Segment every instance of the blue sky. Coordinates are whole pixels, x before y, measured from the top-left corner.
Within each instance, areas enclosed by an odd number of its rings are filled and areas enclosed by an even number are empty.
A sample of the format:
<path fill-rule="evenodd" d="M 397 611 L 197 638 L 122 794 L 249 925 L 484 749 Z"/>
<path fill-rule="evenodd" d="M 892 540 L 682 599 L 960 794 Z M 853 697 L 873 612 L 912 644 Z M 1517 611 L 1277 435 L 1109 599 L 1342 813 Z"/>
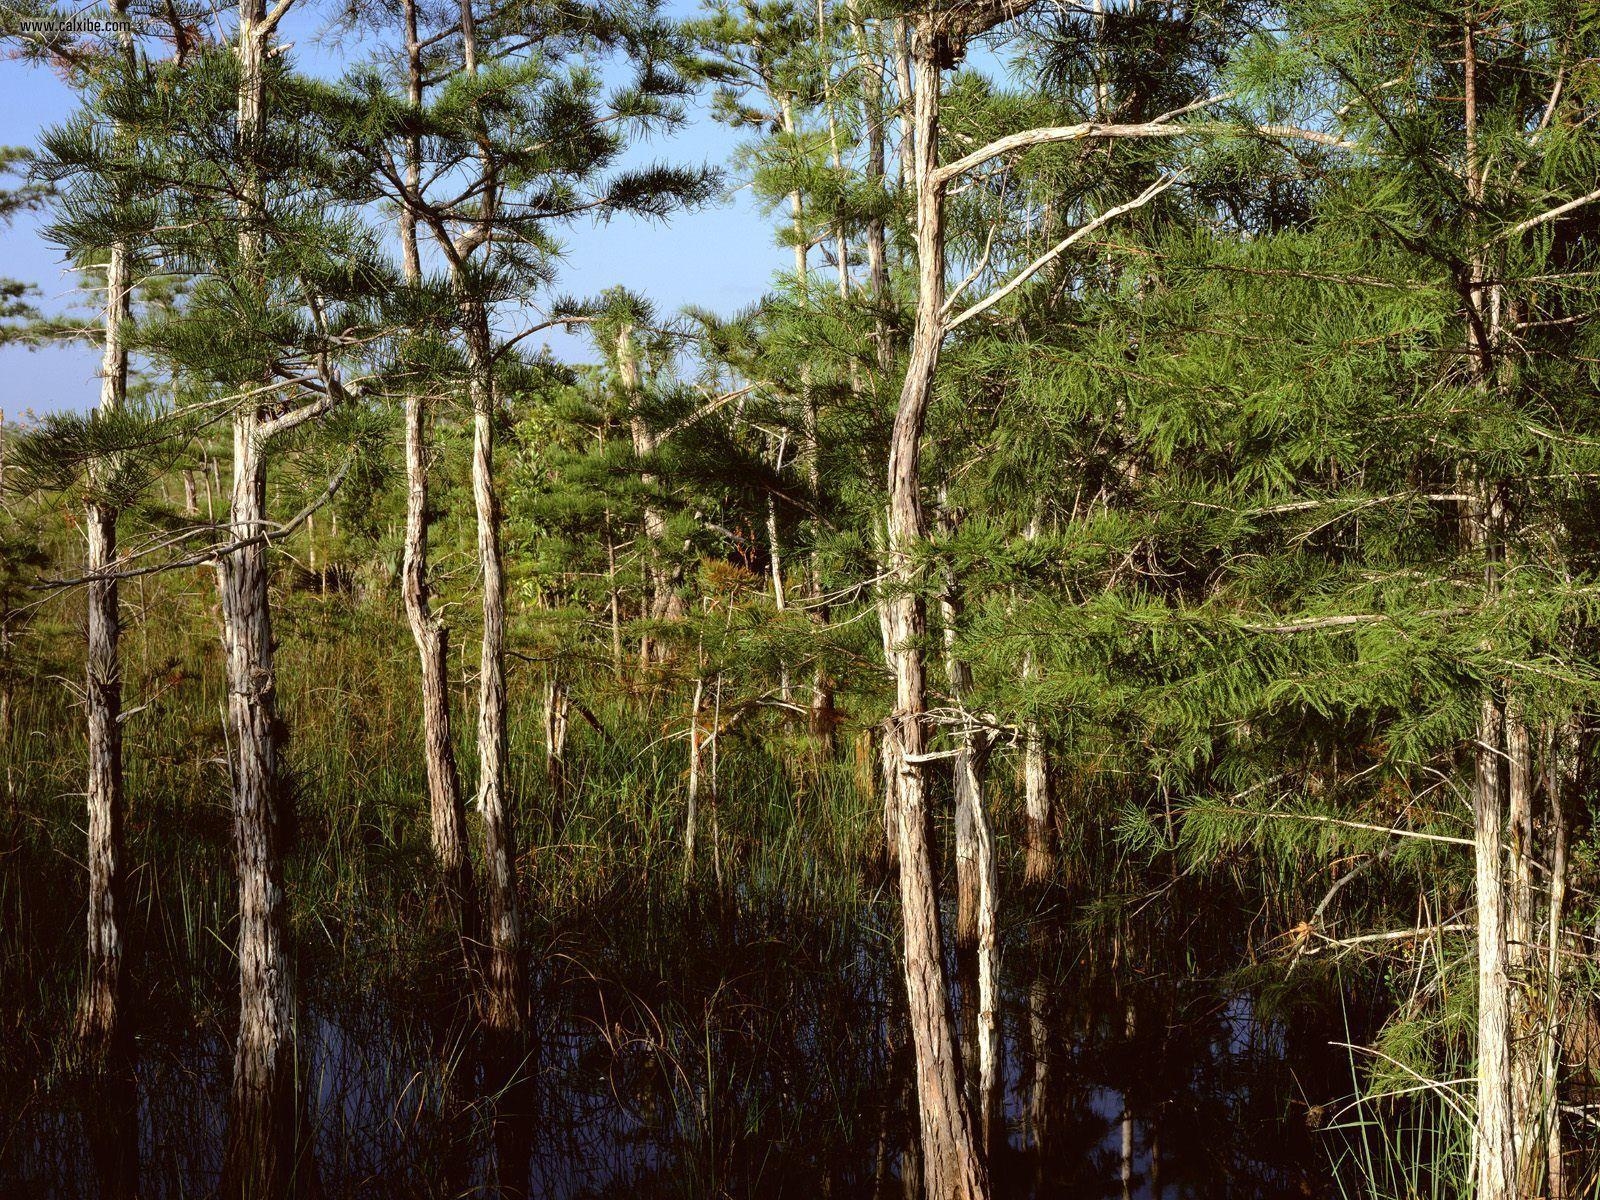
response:
<path fill-rule="evenodd" d="M 566 236 L 568 258 L 557 291 L 586 296 L 618 283 L 650 297 L 663 313 L 691 303 L 727 313 L 756 299 L 791 258 L 776 242 L 775 221 L 761 214 L 746 190 L 704 211 L 676 216 L 666 224 L 623 219 L 571 227 Z M 10 422 L 34 413 L 91 408 L 97 395 L 97 353 L 82 344 L 30 350 L 14 346 L 0 348 L 0 410 Z M 72 92 L 49 70 L 0 57 L 0 145 L 34 146 L 41 130 L 69 115 L 76 103 Z M 39 216 L 25 215 L 0 234 L 0 275 L 33 283 L 40 289 L 39 305 L 50 313 L 75 306 L 76 278 L 64 267 L 58 251 L 38 236 Z M 694 105 L 690 124 L 678 133 L 638 148 L 635 159 L 724 164 L 743 136 L 711 122 L 702 104 Z M 316 39 L 325 7 L 317 0 L 303 0 L 283 28 L 300 65 L 321 72 L 332 60 Z M 553 332 L 547 340 L 558 356 L 577 362 L 590 357 L 585 340 Z M 673 5 L 682 16 L 694 11 L 691 3 Z M 360 47 L 347 47 L 343 54 L 359 58 Z"/>

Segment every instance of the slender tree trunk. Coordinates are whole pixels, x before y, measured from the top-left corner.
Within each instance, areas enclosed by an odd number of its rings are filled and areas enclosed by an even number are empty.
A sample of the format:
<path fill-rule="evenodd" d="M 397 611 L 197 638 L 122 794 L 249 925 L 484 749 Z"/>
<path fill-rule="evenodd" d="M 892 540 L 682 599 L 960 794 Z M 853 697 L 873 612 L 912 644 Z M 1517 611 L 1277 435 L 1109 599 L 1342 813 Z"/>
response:
<path fill-rule="evenodd" d="M 898 868 L 900 849 L 899 819 L 900 815 L 899 780 L 901 769 L 901 751 L 891 718 L 883 723 L 878 739 L 884 808 L 883 819 L 885 838 L 884 861 L 890 869 Z M 889 610 L 890 599 L 880 595 L 876 603 L 885 664 L 890 674 L 895 674 L 895 645 Z M 886 568 L 880 567 L 880 575 Z"/>
<path fill-rule="evenodd" d="M 84 1046 L 98 1059 L 109 1050 L 119 1030 L 125 974 L 121 925 L 124 896 L 123 830 L 124 812 L 121 724 L 122 688 L 118 581 L 94 576 L 114 570 L 117 556 L 117 511 L 104 492 L 117 463 L 97 461 L 89 469 L 90 498 L 85 517 L 87 541 L 86 572 L 92 579 L 87 589 L 86 642 L 87 778 L 86 793 L 88 893 L 86 978 L 78 1012 L 77 1031 Z M 110 247 L 107 263 L 99 415 L 110 418 L 125 405 L 128 373 L 124 327 L 131 305 L 127 246 L 119 241 Z M 126 66 L 131 69 L 134 55 L 131 36 L 124 33 L 120 43 Z M 127 0 L 113 0 L 112 11 L 116 18 L 126 17 Z"/>
<path fill-rule="evenodd" d="M 231 1120 L 224 1165 L 225 1193 L 272 1197 L 287 1192 L 292 1184 L 297 1109 L 295 1085 L 293 988 L 283 883 L 282 796 L 267 547 L 257 539 L 221 558 L 217 564 L 233 743 L 232 782 L 239 898 L 240 1015 L 235 1052 Z M 246 164 L 240 216 L 239 254 L 247 272 L 262 261 L 262 187 L 256 162 L 265 124 L 265 63 L 271 39 L 263 0 L 245 0 L 239 11 L 238 130 Z M 261 408 L 249 403 L 235 413 L 233 424 L 233 476 L 228 515 L 228 538 L 238 543 L 265 534 L 266 467 Z"/>
<path fill-rule="evenodd" d="M 405 397 L 406 524 L 402 568 L 402 594 L 410 630 L 418 651 L 422 700 L 424 757 L 429 800 L 431 843 L 445 901 L 464 943 L 470 944 L 478 938 L 477 905 L 469 852 L 465 807 L 455 753 L 448 674 L 449 629 L 431 610 L 427 572 L 431 518 L 428 508 L 428 473 L 427 398 L 414 388 Z M 416 106 L 423 100 L 423 67 L 415 0 L 404 0 L 402 8 L 408 67 L 408 101 Z M 410 286 L 421 283 L 421 267 L 416 213 L 406 204 L 399 215 L 404 278 Z M 407 187 L 414 196 L 421 190 L 421 146 L 415 137 L 406 146 Z"/>
<path fill-rule="evenodd" d="M 482 634 L 479 671 L 478 740 L 479 763 L 478 802 L 483 815 L 489 939 L 484 1020 L 496 1034 L 521 1031 L 526 1009 L 526 981 L 522 965 L 521 922 L 518 897 L 514 824 L 506 790 L 507 702 L 505 675 L 505 594 L 500 530 L 501 512 L 493 474 L 494 410 L 487 315 L 480 302 L 470 301 L 464 306 L 474 430 L 472 476 L 482 594 Z"/>
<path fill-rule="evenodd" d="M 449 630 L 430 610 L 430 591 L 427 580 L 428 527 L 427 502 L 427 453 L 425 401 L 421 393 L 411 392 L 405 399 L 405 442 L 407 493 L 407 518 L 402 571 L 402 590 L 408 621 L 419 656 L 423 717 L 424 756 L 429 800 L 431 840 L 436 865 L 452 915 L 462 935 L 470 934 L 474 926 L 475 897 L 467 841 L 466 813 L 455 755 L 448 676 Z"/>
<path fill-rule="evenodd" d="M 958 896 L 956 942 L 958 963 L 968 958 L 975 968 L 966 976 L 977 985 L 970 991 L 964 982 L 964 1006 L 971 1007 L 973 1020 L 976 1108 L 986 1151 L 995 1145 L 1000 1103 L 1000 1070 L 998 900 L 998 871 L 992 824 L 984 805 L 983 786 L 989 758 L 990 738 L 987 732 L 969 724 L 958 731 L 954 763 L 955 849 Z M 955 643 L 962 610 L 960 587 L 952 569 L 946 567 L 941 603 L 946 665 L 952 696 L 964 713 L 973 685 L 971 666 L 957 654 Z M 940 523 L 947 535 L 956 532 L 955 516 L 941 504 Z"/>
<path fill-rule="evenodd" d="M 1508 976 L 1506 874 L 1503 855 L 1507 781 L 1502 761 L 1506 754 L 1506 717 L 1503 699 L 1492 688 L 1481 700 L 1476 742 L 1473 793 L 1478 1012 L 1477 1119 L 1474 1144 L 1478 1200 L 1514 1200 L 1517 1179 L 1516 1126 L 1512 1081 L 1510 980 Z M 1488 394 L 1495 386 L 1498 349 L 1499 288 L 1485 286 L 1488 268 L 1481 256 L 1473 261 L 1468 286 L 1468 361 L 1479 389 Z M 1505 518 L 1504 499 L 1499 488 L 1474 477 L 1468 509 L 1467 531 L 1472 545 L 1484 555 L 1485 591 L 1494 592 L 1500 572 Z M 1463 37 L 1465 153 L 1464 180 L 1469 200 L 1481 206 L 1486 190 L 1486 168 L 1479 162 L 1475 36 L 1469 19 Z"/>
<path fill-rule="evenodd" d="M 696 850 L 700 780 L 702 772 L 702 749 L 700 719 L 703 705 L 704 685 L 704 676 L 696 676 L 690 714 L 687 807 L 685 830 L 685 860 L 686 872 L 692 872 Z"/>
<path fill-rule="evenodd" d="M 218 564 L 229 691 L 229 712 L 234 744 L 233 790 L 240 911 L 239 924 L 240 1013 L 233 1084 L 233 1118 L 225 1177 L 227 1191 L 270 1196 L 287 1190 L 295 1123 L 293 997 L 283 881 L 279 744 L 266 547 L 256 542 L 225 556 Z M 264 529 L 266 473 L 255 410 L 237 415 L 234 425 L 235 476 L 229 511 L 229 535 L 234 541 L 258 536 Z"/>
<path fill-rule="evenodd" d="M 850 0 L 849 11 L 862 72 L 862 114 L 867 144 L 865 174 L 869 188 L 883 187 L 886 159 L 884 80 L 881 61 L 872 47 L 866 25 L 861 15 L 859 0 Z M 888 372 L 893 367 L 893 352 L 887 315 L 890 298 L 884 220 L 875 214 L 868 218 L 865 228 L 869 286 L 876 311 L 874 332 L 876 360 L 879 371 Z"/>
<path fill-rule="evenodd" d="M 566 752 L 570 722 L 571 701 L 566 682 L 552 669 L 545 679 L 543 687 L 543 729 L 546 754 L 546 778 L 555 808 L 554 816 L 558 818 L 567 798 L 569 780 Z"/>
<path fill-rule="evenodd" d="M 124 975 L 121 923 L 124 891 L 123 838 L 124 800 L 120 720 L 122 692 L 118 584 L 114 578 L 92 578 L 114 568 L 117 554 L 117 511 L 101 491 L 116 464 L 97 462 L 90 467 L 91 498 L 86 511 L 87 555 L 86 572 L 92 580 L 87 589 L 86 689 L 88 770 L 86 792 L 88 892 L 86 979 L 78 1014 L 78 1031 L 84 1045 L 98 1057 L 109 1049 L 118 1031 Z M 126 247 L 113 245 L 107 264 L 107 293 L 99 412 L 112 415 L 125 403 L 128 363 L 123 333 L 129 297 Z"/>
<path fill-rule="evenodd" d="M 770 492 L 766 498 L 766 529 L 769 551 L 770 574 L 775 610 L 780 614 L 786 611 L 787 603 L 781 542 L 775 501 Z M 792 685 L 787 662 L 779 661 L 779 690 L 780 698 L 786 706 L 792 703 Z M 783 465 L 784 440 L 780 439 L 775 458 L 774 473 L 781 473 Z"/>
<path fill-rule="evenodd" d="M 1478 1122 L 1477 1137 L 1478 1197 L 1482 1200 L 1511 1200 L 1516 1173 L 1510 1061 L 1508 1051 L 1510 1035 L 1509 979 L 1507 974 L 1502 831 L 1503 787 L 1499 763 L 1503 717 L 1498 699 L 1486 696 L 1481 705 L 1473 796 L 1476 899 L 1478 930 Z"/>
<path fill-rule="evenodd" d="M 1576 719 L 1555 730 L 1550 741 L 1547 780 L 1551 818 L 1552 852 L 1546 921 L 1545 1010 L 1542 1016 L 1541 1075 L 1541 1115 L 1545 1138 L 1545 1194 L 1548 1200 L 1567 1200 L 1569 1191 L 1564 1159 L 1558 1087 L 1561 1062 L 1563 995 L 1563 961 L 1562 932 L 1567 886 L 1567 795 L 1576 778 L 1577 751 Z"/>
<path fill-rule="evenodd" d="M 682 598 L 677 592 L 678 574 L 662 564 L 662 553 L 666 531 L 666 519 L 660 508 L 647 500 L 643 509 L 644 554 L 646 591 L 643 609 L 651 620 L 680 620 L 687 614 Z M 643 460 L 658 448 L 659 438 L 637 410 L 641 373 L 634 326 L 624 322 L 617 334 L 616 359 L 620 386 L 633 413 L 630 419 L 630 430 L 635 454 Z M 641 639 L 640 656 L 643 666 L 665 661 L 665 648 L 647 632 Z M 640 480 L 648 490 L 658 482 L 654 474 L 643 472 Z"/>
<path fill-rule="evenodd" d="M 929 1200 L 967 1200 L 988 1195 L 988 1179 L 962 1089 L 944 966 L 922 759 L 926 738 L 922 639 L 927 631 L 924 605 L 916 589 L 919 582 L 918 549 L 926 535 L 920 496 L 920 443 L 942 343 L 944 285 L 942 193 L 936 181 L 940 87 L 940 69 L 930 20 L 918 19 L 913 44 L 917 74 L 914 92 L 915 176 L 918 181 L 916 223 L 919 277 L 916 319 L 906 375 L 891 438 L 888 473 L 890 570 L 899 593 L 887 599 L 888 633 L 893 649 L 897 706 L 889 730 L 897 745 L 900 862 L 899 867 L 909 1019 L 915 1054 L 924 1175 Z"/>
<path fill-rule="evenodd" d="M 1529 732 L 1519 703 L 1508 699 L 1505 708 L 1506 777 L 1508 802 L 1506 831 L 1509 884 L 1506 909 L 1509 1050 L 1511 1065 L 1513 1138 L 1519 1193 L 1533 1195 L 1546 1168 L 1539 1093 L 1542 1061 L 1541 1006 L 1537 997 L 1542 983 L 1533 877 L 1535 775 Z"/>

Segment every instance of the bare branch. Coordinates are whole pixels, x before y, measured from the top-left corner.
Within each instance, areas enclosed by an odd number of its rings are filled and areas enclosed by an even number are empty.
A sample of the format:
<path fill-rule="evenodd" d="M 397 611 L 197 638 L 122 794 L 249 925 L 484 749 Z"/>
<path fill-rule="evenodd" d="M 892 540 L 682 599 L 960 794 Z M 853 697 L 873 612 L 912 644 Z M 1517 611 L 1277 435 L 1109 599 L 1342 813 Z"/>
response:
<path fill-rule="evenodd" d="M 1107 210 L 1074 231 L 1032 262 L 1002 287 L 971 306 L 945 324 L 945 332 L 949 332 L 991 307 L 1019 288 L 1040 270 L 1086 236 L 1104 226 L 1119 216 L 1144 206 L 1158 195 L 1174 186 L 1183 177 L 1181 173 L 1163 177 L 1134 199 Z"/>

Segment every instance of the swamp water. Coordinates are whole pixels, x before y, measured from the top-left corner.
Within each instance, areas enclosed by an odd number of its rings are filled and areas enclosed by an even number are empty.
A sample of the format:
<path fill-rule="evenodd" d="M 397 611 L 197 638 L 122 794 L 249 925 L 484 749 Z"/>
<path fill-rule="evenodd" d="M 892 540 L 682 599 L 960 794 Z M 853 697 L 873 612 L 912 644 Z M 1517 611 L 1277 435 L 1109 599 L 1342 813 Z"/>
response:
<path fill-rule="evenodd" d="M 673 907 L 627 914 L 546 944 L 535 986 L 537 1045 L 526 1053 L 487 1059 L 447 975 L 419 970 L 410 983 L 349 974 L 302 981 L 301 1066 L 318 1195 L 329 1197 L 915 1196 L 915 1112 L 888 906 L 830 925 L 776 906 L 690 897 Z M 1343 1026 L 1259 1018 L 1249 995 L 1183 975 L 1188 956 L 1180 941 L 1160 955 L 1085 939 L 1064 909 L 1030 915 L 1005 931 L 1005 1144 L 993 1153 L 997 1197 L 1286 1197 L 1330 1194 L 1330 1158 L 1315 1107 L 1351 1089 Z M 210 1195 L 220 1167 L 230 1063 L 221 1021 L 181 1022 L 154 1006 L 139 1012 L 131 1088 L 94 1088 L 59 1070 L 31 1083 L 7 1075 L 0 1195 L 20 1199 L 86 1196 L 195 1197 Z"/>

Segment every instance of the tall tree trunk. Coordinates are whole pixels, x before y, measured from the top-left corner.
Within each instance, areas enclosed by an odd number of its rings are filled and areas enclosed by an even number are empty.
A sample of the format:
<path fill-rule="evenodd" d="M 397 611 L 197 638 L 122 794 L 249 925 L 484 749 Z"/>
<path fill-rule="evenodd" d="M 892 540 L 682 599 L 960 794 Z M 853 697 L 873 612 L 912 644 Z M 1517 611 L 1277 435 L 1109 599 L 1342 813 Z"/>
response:
<path fill-rule="evenodd" d="M 294 1131 L 293 998 L 283 882 L 279 734 L 275 705 L 274 650 L 269 603 L 266 547 L 257 541 L 222 558 L 218 564 L 234 757 L 232 775 L 240 911 L 239 924 L 240 1013 L 233 1082 L 233 1118 L 225 1177 L 227 1191 L 271 1196 L 287 1190 Z M 264 530 L 266 474 L 255 409 L 239 414 L 234 421 L 234 481 L 229 513 L 229 535 L 235 541 L 258 537 Z"/>
<path fill-rule="evenodd" d="M 1507 785 L 1504 768 L 1506 725 L 1503 699 L 1493 687 L 1481 700 L 1474 758 L 1473 811 L 1478 964 L 1477 969 L 1477 1116 L 1474 1145 L 1478 1200 L 1513 1200 L 1517 1178 L 1516 1136 L 1510 1044 L 1511 1022 L 1507 952 L 1506 876 L 1503 851 Z M 1494 388 L 1497 373 L 1499 288 L 1487 285 L 1488 267 L 1481 255 L 1473 261 L 1467 287 L 1468 362 L 1478 388 L 1487 394 Z M 1500 574 L 1505 518 L 1504 498 L 1499 487 L 1473 475 L 1466 526 L 1471 546 L 1483 555 L 1485 591 L 1493 594 Z M 1470 19 L 1463 32 L 1464 182 L 1469 201 L 1480 207 L 1485 196 L 1487 169 L 1479 159 L 1475 33 Z"/>
<path fill-rule="evenodd" d="M 1508 698 L 1505 707 L 1505 729 L 1507 798 L 1506 845 L 1509 885 L 1506 908 L 1509 1052 L 1511 1061 L 1513 1139 L 1519 1194 L 1533 1195 L 1544 1172 L 1545 1160 L 1539 1089 L 1542 1060 L 1541 1019 L 1538 1000 L 1542 971 L 1539 952 L 1533 876 L 1535 776 L 1529 731 L 1519 703 Z"/>
<path fill-rule="evenodd" d="M 124 891 L 122 743 L 120 725 L 122 687 L 119 647 L 118 583 L 115 578 L 95 578 L 114 569 L 117 555 L 117 511 L 101 491 L 116 463 L 95 462 L 90 468 L 90 500 L 86 508 L 87 558 L 87 629 L 86 686 L 88 771 L 86 794 L 88 891 L 86 979 L 78 1014 L 78 1032 L 84 1044 L 96 1057 L 108 1050 L 118 1031 L 124 975 L 121 923 Z M 106 270 L 107 289 L 99 412 L 109 417 L 125 403 L 128 361 L 122 328 L 130 306 L 126 247 L 120 243 L 111 247 Z M 121 17 L 124 6 L 113 9 Z"/>
<path fill-rule="evenodd" d="M 407 489 L 407 517 L 402 572 L 402 591 L 408 621 L 419 656 L 423 717 L 424 753 L 429 802 L 431 839 L 435 863 L 453 921 L 463 937 L 474 934 L 476 905 L 467 840 L 466 814 L 455 755 L 448 676 L 449 630 L 430 610 L 430 592 L 427 580 L 428 527 L 427 502 L 427 453 L 425 400 L 419 392 L 411 392 L 405 399 L 405 446 Z"/>
<path fill-rule="evenodd" d="M 982 1139 L 987 1150 L 994 1145 L 1000 1098 L 999 961 L 998 928 L 998 871 L 992 824 L 984 805 L 983 789 L 991 743 L 989 732 L 969 723 L 955 733 L 957 741 L 954 761 L 955 851 L 958 895 L 956 941 L 958 965 L 968 960 L 972 968 L 963 967 L 963 1005 L 971 1010 L 975 1097 Z M 946 666 L 952 697 L 964 714 L 973 683 L 970 665 L 958 655 L 955 644 L 962 611 L 961 588 L 952 568 L 945 567 L 941 604 Z M 940 523 L 945 534 L 954 534 L 958 524 L 954 514 L 941 502 Z"/>
<path fill-rule="evenodd" d="M 1561 1061 L 1563 997 L 1563 957 L 1562 932 L 1567 886 L 1567 801 L 1569 790 L 1575 791 L 1579 745 L 1576 717 L 1554 729 L 1548 750 L 1547 787 L 1550 808 L 1552 849 L 1546 921 L 1545 1009 L 1542 1015 L 1541 1074 L 1541 1116 L 1545 1137 L 1545 1194 L 1548 1200 L 1567 1200 L 1569 1189 L 1564 1160 L 1558 1082 Z"/>
<path fill-rule="evenodd" d="M 883 186 L 886 158 L 884 81 L 881 60 L 872 46 L 867 28 L 861 14 L 859 0 L 850 0 L 849 12 L 862 73 L 862 115 L 867 144 L 865 174 L 869 189 Z M 893 351 L 887 314 L 890 299 L 884 220 L 875 212 L 866 221 L 866 241 L 869 285 L 876 312 L 874 326 L 875 353 L 878 369 L 885 373 L 893 367 Z"/>
<path fill-rule="evenodd" d="M 571 702 L 567 684 L 553 667 L 543 684 L 543 730 L 546 753 L 546 779 L 554 807 L 552 819 L 558 823 L 568 794 L 568 768 L 566 754 L 570 721 Z"/>
<path fill-rule="evenodd" d="M 125 971 L 121 927 L 124 892 L 123 833 L 124 806 L 121 729 L 122 683 L 119 649 L 120 625 L 118 580 L 98 577 L 114 570 L 117 554 L 117 511 L 104 492 L 117 463 L 97 461 L 89 466 L 90 497 L 86 512 L 87 555 L 86 673 L 87 761 L 86 809 L 88 889 L 86 978 L 78 1012 L 77 1030 L 83 1045 L 98 1059 L 110 1048 L 118 1032 Z M 112 417 L 125 405 L 128 373 L 124 326 L 131 307 L 127 246 L 119 241 L 110 247 L 107 263 L 99 415 Z M 132 35 L 123 34 L 120 42 L 126 66 L 133 67 Z M 113 17 L 126 18 L 127 0 L 112 0 Z"/>
<path fill-rule="evenodd" d="M 643 508 L 645 597 L 642 610 L 652 620 L 682 620 L 687 611 L 677 589 L 680 580 L 678 572 L 663 565 L 662 554 L 666 531 L 666 517 L 657 505 L 647 499 Z M 635 455 L 643 459 L 654 453 L 661 441 L 638 410 L 638 398 L 642 375 L 633 324 L 624 321 L 617 333 L 616 362 L 620 387 L 631 411 L 630 429 Z M 642 665 L 663 662 L 666 656 L 665 647 L 647 632 L 641 639 L 640 656 Z M 646 489 L 653 488 L 657 481 L 655 474 L 644 472 L 640 478 Z"/>
<path fill-rule="evenodd" d="M 235 1050 L 231 1119 L 224 1165 L 224 1190 L 232 1195 L 273 1196 L 287 1192 L 292 1182 L 296 1126 L 292 965 L 289 953 L 282 862 L 282 793 L 267 550 L 264 540 L 267 478 L 261 407 L 250 401 L 233 418 L 233 474 L 227 536 L 240 546 L 217 563 L 233 742 L 232 783 L 239 896 L 240 1017 Z M 238 133 L 245 165 L 240 208 L 239 255 L 245 273 L 256 272 L 262 260 L 262 183 L 257 159 L 265 125 L 265 64 L 271 39 L 263 0 L 244 0 L 239 11 Z"/>
<path fill-rule="evenodd" d="M 704 676 L 697 676 L 691 701 L 687 798 L 687 809 L 685 829 L 685 871 L 691 873 L 694 865 L 698 828 L 698 806 L 702 769 L 702 747 L 700 719 L 703 705 L 704 685 Z"/>
<path fill-rule="evenodd" d="M 1038 720 L 1030 716 L 1024 721 L 1022 770 L 1024 791 L 1025 851 L 1025 879 L 1030 884 L 1040 884 L 1049 878 L 1053 867 L 1054 783 L 1046 742 Z M 1024 682 L 1031 679 L 1035 672 L 1032 651 L 1026 651 L 1021 665 Z M 1024 536 L 1030 541 L 1037 537 L 1038 522 L 1030 522 Z"/>
<path fill-rule="evenodd" d="M 418 651 L 422 700 L 424 757 L 429 800 L 431 843 L 445 903 L 465 945 L 478 939 L 477 905 L 469 852 L 465 805 L 455 753 L 448 674 L 449 629 L 431 610 L 427 573 L 431 516 L 428 510 L 428 401 L 421 391 L 413 388 L 405 397 L 406 524 L 402 568 L 402 594 L 409 626 Z M 419 106 L 423 99 L 423 66 L 415 0 L 404 0 L 402 10 L 408 69 L 408 102 Z M 413 287 L 422 281 L 416 213 L 406 204 L 399 216 L 404 278 Z M 421 188 L 421 146 L 414 136 L 406 146 L 406 181 L 412 196 Z"/>
<path fill-rule="evenodd" d="M 1509 981 L 1507 973 L 1502 831 L 1503 793 L 1500 758 L 1503 717 L 1499 700 L 1491 696 L 1483 698 L 1479 723 L 1473 798 L 1478 957 L 1477 1195 L 1482 1200 L 1511 1200 L 1516 1176 L 1511 1077 Z"/>
<path fill-rule="evenodd" d="M 900 859 L 899 870 L 909 1017 L 915 1055 L 924 1174 L 929 1200 L 967 1200 L 988 1195 L 988 1180 L 961 1085 L 943 958 L 922 759 L 926 743 L 925 688 L 922 641 L 927 629 L 916 554 L 926 535 L 920 496 L 920 443 L 941 348 L 944 290 L 942 190 L 936 180 L 941 69 L 930 18 L 917 20 L 912 44 L 917 76 L 914 91 L 915 176 L 918 182 L 916 220 L 919 280 L 916 319 L 908 364 L 891 437 L 888 474 L 890 574 L 898 592 L 887 601 L 887 631 L 893 652 L 897 707 L 888 729 L 897 749 Z"/>
<path fill-rule="evenodd" d="M 482 634 L 479 671 L 478 740 L 479 763 L 478 800 L 483 817 L 489 939 L 484 1018 L 492 1032 L 510 1033 L 522 1030 L 526 1007 L 526 981 L 522 964 L 520 907 L 518 902 L 514 822 L 506 791 L 507 699 L 505 676 L 505 594 L 500 530 L 501 512 L 493 475 L 494 407 L 487 315 L 480 302 L 470 300 L 465 306 L 469 377 L 474 429 L 472 477 L 482 595 Z"/>

